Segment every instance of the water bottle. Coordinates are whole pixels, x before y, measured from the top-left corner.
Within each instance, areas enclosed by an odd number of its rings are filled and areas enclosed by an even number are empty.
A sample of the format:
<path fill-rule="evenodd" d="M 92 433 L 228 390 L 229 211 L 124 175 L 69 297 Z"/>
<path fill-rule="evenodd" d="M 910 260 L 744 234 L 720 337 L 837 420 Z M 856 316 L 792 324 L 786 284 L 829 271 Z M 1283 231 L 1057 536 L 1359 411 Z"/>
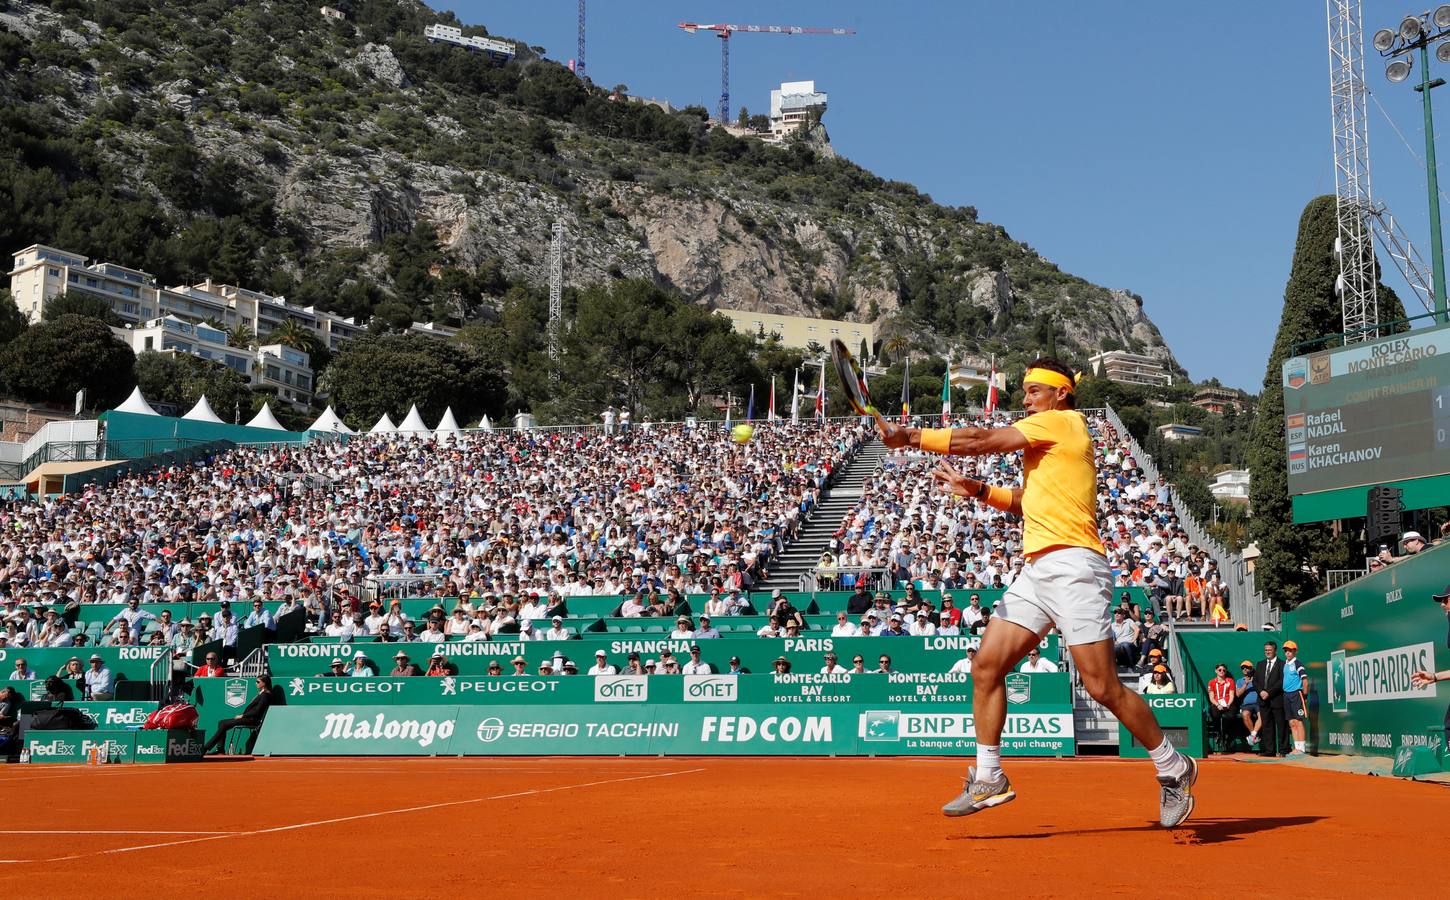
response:
<path fill-rule="evenodd" d="M 21 750 L 19 757 L 19 763 L 26 764 L 30 762 L 30 752 L 27 746 Z"/>

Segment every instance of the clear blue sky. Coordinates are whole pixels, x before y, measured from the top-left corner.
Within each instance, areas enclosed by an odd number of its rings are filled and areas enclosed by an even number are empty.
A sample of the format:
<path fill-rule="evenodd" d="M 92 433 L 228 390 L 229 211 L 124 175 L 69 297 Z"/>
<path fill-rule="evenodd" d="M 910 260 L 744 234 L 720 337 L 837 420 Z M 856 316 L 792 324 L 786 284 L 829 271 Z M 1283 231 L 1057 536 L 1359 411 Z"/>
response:
<path fill-rule="evenodd" d="M 909 181 L 941 203 L 972 206 L 1066 270 L 1106 286 L 1134 290 L 1191 376 L 1258 391 L 1278 319 L 1299 214 L 1312 196 L 1333 191 L 1326 23 L 1323 2 L 1151 6 L 1137 2 L 945 3 L 820 2 L 595 0 L 589 16 L 587 71 L 601 85 L 627 84 L 632 93 L 715 109 L 719 86 L 719 41 L 710 34 L 687 35 L 674 26 L 680 21 L 853 27 L 855 37 L 741 35 L 731 40 L 731 110 L 768 111 L 769 91 L 783 80 L 812 79 L 831 96 L 825 121 L 837 151 L 883 177 Z M 1370 142 L 1375 196 L 1385 201 L 1428 259 L 1428 223 L 1419 94 L 1383 79 L 1383 63 L 1370 51 L 1366 82 L 1417 155 L 1412 155 L 1371 99 Z M 575 56 L 576 0 L 500 2 L 430 0 L 470 24 L 545 47 L 551 59 Z M 1388 0 L 1365 0 L 1366 33 L 1397 23 L 1412 7 Z M 1388 279 L 1413 313 L 1423 311 L 1383 257 Z M 1450 131 L 1449 89 L 1435 91 L 1440 131 Z"/>

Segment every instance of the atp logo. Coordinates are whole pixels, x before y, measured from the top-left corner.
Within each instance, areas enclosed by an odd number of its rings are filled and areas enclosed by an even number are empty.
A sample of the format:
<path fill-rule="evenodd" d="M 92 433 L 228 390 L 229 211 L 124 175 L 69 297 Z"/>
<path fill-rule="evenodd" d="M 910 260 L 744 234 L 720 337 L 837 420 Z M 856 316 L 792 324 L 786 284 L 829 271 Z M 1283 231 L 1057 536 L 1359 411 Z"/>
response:
<path fill-rule="evenodd" d="M 440 680 L 441 696 L 447 696 L 456 695 L 457 691 L 457 681 L 455 677 L 451 676 L 446 676 Z"/>
<path fill-rule="evenodd" d="M 304 693 L 305 687 L 305 681 L 300 677 L 294 677 L 289 683 L 289 689 L 292 696 L 300 696 Z"/>

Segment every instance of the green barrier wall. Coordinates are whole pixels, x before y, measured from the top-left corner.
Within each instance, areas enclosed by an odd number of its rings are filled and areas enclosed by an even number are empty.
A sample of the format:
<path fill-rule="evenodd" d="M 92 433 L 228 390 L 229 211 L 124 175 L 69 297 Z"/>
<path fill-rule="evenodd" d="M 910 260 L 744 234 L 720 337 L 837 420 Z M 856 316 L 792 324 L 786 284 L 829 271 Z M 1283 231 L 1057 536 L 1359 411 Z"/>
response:
<path fill-rule="evenodd" d="M 223 719 L 232 718 L 240 714 L 257 693 L 255 678 L 231 676 L 211 678 L 196 678 L 192 680 L 191 701 L 198 710 L 197 728 L 209 738 L 216 732 L 217 724 Z"/>
<path fill-rule="evenodd" d="M 71 657 L 78 657 L 88 669 L 91 655 L 101 655 L 105 665 L 117 678 L 149 684 L 152 662 L 168 650 L 163 647 L 68 647 L 64 648 L 0 648 L 0 665 L 12 670 L 15 660 L 24 659 L 37 674 L 37 680 L 43 683 L 44 679 L 61 671 Z"/>
<path fill-rule="evenodd" d="M 1204 702 L 1201 697 L 1182 694 L 1168 695 L 1147 695 L 1143 697 L 1152 710 L 1166 737 L 1174 747 L 1196 758 L 1204 758 L 1207 754 L 1204 727 Z M 1119 723 L 1119 755 L 1123 758 L 1145 758 L 1149 756 L 1148 749 L 1139 744 L 1126 727 Z"/>
<path fill-rule="evenodd" d="M 950 704 L 970 709 L 973 688 L 969 675 L 900 673 L 893 675 L 748 675 L 496 677 L 309 678 L 297 677 L 278 682 L 286 705 L 342 706 L 352 704 L 400 706 L 449 705 L 582 705 L 596 703 L 738 703 L 761 705 L 878 704 Z M 1013 696 L 1023 702 L 1071 703 L 1068 674 L 1013 674 Z"/>
<path fill-rule="evenodd" d="M 77 709 L 99 729 L 116 729 L 142 726 L 149 715 L 158 708 L 158 703 L 146 701 L 80 702 L 67 701 L 59 704 L 43 701 L 22 703 L 22 713 L 29 713 L 58 706 Z"/>
<path fill-rule="evenodd" d="M 825 652 L 835 652 L 846 669 L 855 653 L 862 653 L 868 668 L 875 668 L 882 652 L 892 657 L 894 669 L 906 672 L 947 672 L 973 643 L 971 638 L 880 637 L 876 638 L 842 638 L 756 639 L 735 641 L 701 640 L 701 658 L 722 672 L 728 669 L 731 655 L 740 657 L 743 668 L 757 674 L 770 672 L 773 659 L 784 654 L 792 663 L 794 673 L 815 673 L 823 666 Z M 642 658 L 659 658 L 661 650 L 669 649 L 682 664 L 688 659 L 689 642 L 610 635 L 600 639 L 565 641 L 508 641 L 450 642 L 443 646 L 449 659 L 463 675 L 485 675 L 489 660 L 502 659 L 508 672 L 507 660 L 522 654 L 534 672 L 538 663 L 560 653 L 585 670 L 593 663 L 595 650 L 604 649 L 612 665 L 623 667 L 629 651 L 639 652 Z M 364 652 L 385 674 L 393 668 L 393 656 L 400 650 L 408 654 L 411 662 L 424 666 L 437 645 L 428 643 L 371 643 L 351 645 L 297 643 L 267 645 L 268 669 L 274 677 L 321 676 L 334 656 L 349 659 L 358 651 Z M 1056 655 L 1056 637 L 1049 635 L 1048 650 Z"/>
<path fill-rule="evenodd" d="M 1228 664 L 1230 676 L 1236 679 L 1242 676 L 1238 665 L 1245 659 L 1255 663 L 1263 658 L 1263 644 L 1270 639 L 1281 645 L 1286 638 L 1283 634 L 1264 632 L 1240 632 L 1226 631 L 1176 631 L 1185 664 L 1197 675 L 1205 689 L 1207 685 L 1215 676 L 1215 666 L 1220 662 Z M 1191 685 L 1178 685 L 1186 689 Z"/>
<path fill-rule="evenodd" d="M 85 764 L 92 748 L 105 747 L 109 762 L 126 763 L 134 761 L 136 742 L 135 732 L 127 730 L 59 731 L 32 731 L 27 735 L 25 745 L 32 763 Z"/>
<path fill-rule="evenodd" d="M 695 706 L 650 704 L 595 706 L 511 706 L 494 708 L 448 705 L 401 707 L 364 706 L 341 709 L 313 706 L 282 706 L 269 713 L 255 751 L 261 755 L 929 755 L 968 753 L 976 749 L 972 714 L 851 704 L 808 710 L 784 710 L 776 706 L 704 704 Z M 1062 756 L 1074 753 L 1073 718 L 1068 704 L 1027 704 L 1009 706 L 1002 747 L 1005 755 Z"/>
<path fill-rule="evenodd" d="M 1299 656 L 1308 668 L 1311 680 L 1309 697 L 1310 739 L 1318 752 L 1354 755 L 1399 756 L 1419 747 L 1442 748 L 1443 727 L 1450 690 L 1437 684 L 1419 690 L 1409 684 L 1412 671 L 1450 669 L 1450 651 L 1446 650 L 1447 618 L 1430 596 L 1442 591 L 1450 579 L 1450 546 L 1441 546 L 1312 600 L 1286 615 L 1286 630 L 1299 644 Z"/>

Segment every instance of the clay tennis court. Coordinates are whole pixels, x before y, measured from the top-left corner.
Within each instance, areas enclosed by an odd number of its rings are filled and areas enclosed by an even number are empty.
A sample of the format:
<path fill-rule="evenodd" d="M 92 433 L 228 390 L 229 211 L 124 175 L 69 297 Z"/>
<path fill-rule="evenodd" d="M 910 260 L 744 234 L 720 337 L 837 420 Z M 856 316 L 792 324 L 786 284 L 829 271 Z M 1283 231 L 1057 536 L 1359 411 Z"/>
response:
<path fill-rule="evenodd" d="M 474 759 L 258 759 L 169 766 L 7 767 L 0 774 L 8 814 L 0 825 L 0 886 L 13 896 L 89 896 L 104 882 L 106 896 L 153 896 L 166 885 L 246 884 L 246 896 L 420 896 L 434 886 L 452 896 L 469 886 L 607 896 L 818 896 L 829 892 L 956 895 L 996 874 L 998 889 L 1031 896 L 1144 895 L 1150 885 L 1188 897 L 1243 891 L 1268 883 L 1307 884 L 1332 871 L 1335 895 L 1425 888 L 1424 850 L 1405 835 L 1441 833 L 1450 798 L 1444 786 L 1273 765 L 1214 760 L 1203 763 L 1195 816 L 1171 833 L 1156 826 L 1156 790 L 1149 765 L 1116 761 L 1010 761 L 1018 801 L 968 819 L 945 819 L 936 809 L 954 791 L 963 761 L 928 759 Z"/>

